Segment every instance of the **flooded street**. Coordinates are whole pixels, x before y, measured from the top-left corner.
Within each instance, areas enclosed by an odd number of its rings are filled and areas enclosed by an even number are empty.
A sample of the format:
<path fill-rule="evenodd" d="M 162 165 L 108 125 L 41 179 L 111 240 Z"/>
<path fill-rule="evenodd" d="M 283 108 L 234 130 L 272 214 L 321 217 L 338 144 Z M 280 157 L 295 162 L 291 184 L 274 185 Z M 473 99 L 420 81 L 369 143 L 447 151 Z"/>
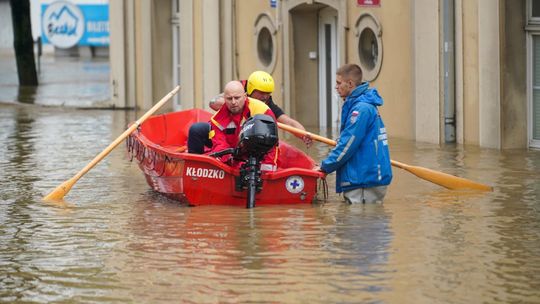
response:
<path fill-rule="evenodd" d="M 490 193 L 449 191 L 394 167 L 394 179 L 384 204 L 370 205 L 347 205 L 334 192 L 334 174 L 328 177 L 330 197 L 310 205 L 245 208 L 208 206 L 189 207 L 164 198 L 150 190 L 136 164 L 130 162 L 122 144 L 77 182 L 61 205 L 43 203 L 42 197 L 74 175 L 125 130 L 127 123 L 137 118 L 134 111 L 86 110 L 28 105 L 0 105 L 0 290 L 0 302 L 65 303 L 202 303 L 231 302 L 288 303 L 540 303 L 540 151 L 513 150 L 503 151 L 450 145 L 443 147 L 390 138 L 391 159 L 408 164 L 421 166 L 492 185 L 495 190 Z M 308 152 L 317 161 L 329 152 L 329 146 L 317 142 Z M 285 140 L 302 148 L 298 139 L 282 134 Z"/>
<path fill-rule="evenodd" d="M 15 59 L 0 52 L 0 102 L 18 102 L 28 104 L 37 104 L 51 106 L 63 106 L 89 108 L 109 106 L 110 94 L 109 81 L 110 67 L 108 58 L 91 58 L 81 59 L 77 57 L 67 57 L 41 56 L 39 67 L 39 86 L 35 87 L 18 85 L 17 70 Z"/>

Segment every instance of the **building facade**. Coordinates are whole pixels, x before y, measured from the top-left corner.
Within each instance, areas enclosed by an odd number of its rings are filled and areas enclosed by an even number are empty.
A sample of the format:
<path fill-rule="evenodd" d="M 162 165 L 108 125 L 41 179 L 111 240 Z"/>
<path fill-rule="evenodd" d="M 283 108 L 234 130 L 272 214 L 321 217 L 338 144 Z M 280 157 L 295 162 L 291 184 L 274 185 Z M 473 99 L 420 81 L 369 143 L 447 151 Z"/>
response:
<path fill-rule="evenodd" d="M 110 0 L 110 45 L 112 100 L 116 107 L 148 108 L 179 83 L 181 91 L 169 109 L 207 108 L 208 100 L 221 91 L 225 83 L 234 79 L 245 79 L 254 70 L 262 69 L 272 74 L 276 83 L 274 99 L 288 114 L 307 126 L 325 128 L 338 126 L 340 103 L 334 89 L 335 69 L 345 63 L 357 63 L 363 68 L 365 80 L 378 89 L 386 102 L 380 110 L 390 136 L 432 143 L 454 142 L 498 149 L 540 147 L 540 63 L 540 4 L 540 0 L 412 0 L 406 1 L 370 0 L 198 0 Z"/>

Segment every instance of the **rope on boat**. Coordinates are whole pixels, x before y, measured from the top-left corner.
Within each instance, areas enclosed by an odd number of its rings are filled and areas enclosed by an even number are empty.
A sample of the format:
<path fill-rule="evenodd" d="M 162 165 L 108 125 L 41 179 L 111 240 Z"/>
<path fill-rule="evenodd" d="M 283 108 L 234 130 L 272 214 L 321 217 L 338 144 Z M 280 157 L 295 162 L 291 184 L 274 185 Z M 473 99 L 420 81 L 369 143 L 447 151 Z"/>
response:
<path fill-rule="evenodd" d="M 319 191 L 321 187 L 322 189 L 324 201 L 328 199 L 328 186 L 327 182 L 325 178 L 321 178 L 320 180 L 319 187 Z"/>
<path fill-rule="evenodd" d="M 136 142 L 133 136 L 131 134 L 126 140 L 127 151 L 129 155 L 129 161 L 132 162 L 135 155 L 136 154 L 132 152 L 134 151 Z"/>
<path fill-rule="evenodd" d="M 167 170 L 168 166 L 171 170 L 169 171 L 175 171 L 180 162 L 173 158 L 168 155 L 164 154 L 149 148 L 139 141 L 133 136 L 129 136 L 126 141 L 127 149 L 129 156 L 129 161 L 133 161 L 134 158 L 148 170 L 156 172 L 158 177 L 163 176 Z M 158 168 L 158 163 L 163 163 L 162 167 Z M 171 169 L 171 164 L 174 164 Z"/>
<path fill-rule="evenodd" d="M 143 162 L 145 158 L 145 151 L 146 149 L 144 145 L 143 145 L 132 136 L 131 135 L 127 138 L 126 142 L 127 148 L 128 154 L 129 152 L 130 161 L 133 161 L 133 158 L 136 158 L 139 162 Z"/>

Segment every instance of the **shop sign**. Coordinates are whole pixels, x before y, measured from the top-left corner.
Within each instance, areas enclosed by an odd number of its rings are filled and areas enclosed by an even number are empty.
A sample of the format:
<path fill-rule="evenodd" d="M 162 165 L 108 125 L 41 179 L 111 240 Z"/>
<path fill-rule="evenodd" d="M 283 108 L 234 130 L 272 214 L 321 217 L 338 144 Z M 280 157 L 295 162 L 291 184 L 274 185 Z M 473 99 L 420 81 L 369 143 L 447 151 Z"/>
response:
<path fill-rule="evenodd" d="M 68 1 L 57 1 L 49 4 L 43 4 L 41 18 L 43 43 L 50 43 L 59 48 L 69 48 L 76 45 L 89 46 L 108 46 L 110 38 L 109 29 L 109 13 L 108 4 L 100 4 L 76 5 Z"/>
<path fill-rule="evenodd" d="M 357 0 L 357 4 L 360 6 L 380 6 L 380 0 Z"/>

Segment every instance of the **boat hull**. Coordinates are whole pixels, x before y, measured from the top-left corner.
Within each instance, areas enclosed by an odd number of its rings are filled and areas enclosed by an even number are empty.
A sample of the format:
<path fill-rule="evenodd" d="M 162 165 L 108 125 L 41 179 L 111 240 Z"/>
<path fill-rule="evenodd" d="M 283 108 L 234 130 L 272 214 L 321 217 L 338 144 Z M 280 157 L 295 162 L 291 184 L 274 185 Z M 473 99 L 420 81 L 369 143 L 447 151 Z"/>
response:
<path fill-rule="evenodd" d="M 237 182 L 240 175 L 239 169 L 231 167 L 210 156 L 186 153 L 185 148 L 187 137 L 187 125 L 195 121 L 208 121 L 210 113 L 199 110 L 181 111 L 186 115 L 167 116 L 168 114 L 152 117 L 128 138 L 128 149 L 133 159 L 137 160 L 138 165 L 152 189 L 170 198 L 184 202 L 190 205 L 231 205 L 246 206 L 247 200 L 247 191 L 238 187 Z M 284 142 L 280 142 L 280 158 L 277 171 L 261 173 L 262 188 L 256 195 L 255 205 L 290 204 L 301 204 L 312 203 L 317 193 L 318 180 L 325 176 L 320 172 L 312 169 L 314 165 L 313 160 L 299 150 Z M 179 127 L 173 123 L 179 120 L 187 120 L 191 120 Z M 170 130 L 175 130 L 182 135 L 171 134 Z M 176 137 L 175 141 L 166 137 Z"/>

